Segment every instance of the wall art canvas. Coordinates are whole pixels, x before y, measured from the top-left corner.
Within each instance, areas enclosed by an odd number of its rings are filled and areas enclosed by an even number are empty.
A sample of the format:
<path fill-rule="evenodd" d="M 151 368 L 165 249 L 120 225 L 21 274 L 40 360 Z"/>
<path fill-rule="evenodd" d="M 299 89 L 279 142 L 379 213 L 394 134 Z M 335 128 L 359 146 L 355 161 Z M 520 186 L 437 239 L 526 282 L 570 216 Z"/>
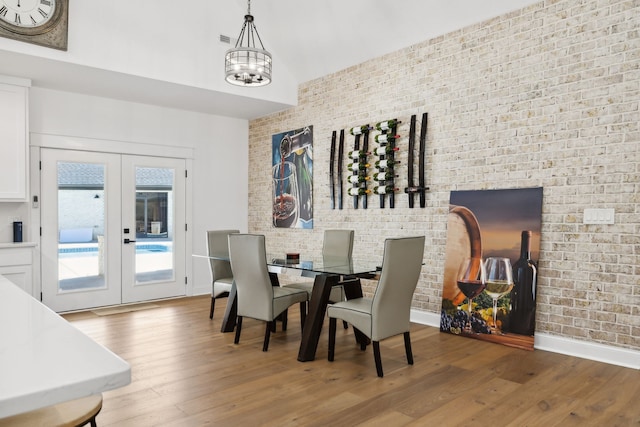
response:
<path fill-rule="evenodd" d="M 273 226 L 279 228 L 292 228 L 313 229 L 313 126 L 307 126 L 303 128 L 280 133 L 272 136 L 272 194 L 273 206 L 272 210 Z"/>
<path fill-rule="evenodd" d="M 538 187 L 518 189 L 466 191 L 453 191 L 450 195 L 440 331 L 472 338 L 496 342 L 515 347 L 533 350 L 534 341 L 537 264 L 539 255 L 543 188 Z"/>

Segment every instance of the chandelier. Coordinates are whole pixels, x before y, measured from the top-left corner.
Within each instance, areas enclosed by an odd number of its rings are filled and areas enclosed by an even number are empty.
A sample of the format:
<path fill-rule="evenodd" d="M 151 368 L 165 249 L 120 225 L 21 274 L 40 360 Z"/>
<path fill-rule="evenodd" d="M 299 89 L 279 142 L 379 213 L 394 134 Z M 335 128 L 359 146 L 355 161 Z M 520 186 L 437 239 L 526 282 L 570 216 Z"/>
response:
<path fill-rule="evenodd" d="M 272 58 L 270 53 L 265 50 L 262 42 L 254 23 L 254 18 L 251 14 L 250 7 L 250 0 L 248 0 L 248 9 L 243 26 L 237 41 L 235 47 L 227 51 L 225 57 L 225 63 L 226 81 L 231 84 L 241 86 L 263 86 L 271 83 Z M 256 47 L 256 37 L 259 43 L 259 48 Z"/>

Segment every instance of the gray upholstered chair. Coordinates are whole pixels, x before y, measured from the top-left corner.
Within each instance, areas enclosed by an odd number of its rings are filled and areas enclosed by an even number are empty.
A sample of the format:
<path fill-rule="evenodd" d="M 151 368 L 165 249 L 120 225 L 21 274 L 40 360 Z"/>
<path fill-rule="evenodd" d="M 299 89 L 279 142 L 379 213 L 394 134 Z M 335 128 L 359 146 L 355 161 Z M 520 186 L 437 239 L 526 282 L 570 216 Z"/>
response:
<path fill-rule="evenodd" d="M 372 340 L 377 373 L 379 377 L 383 377 L 383 372 L 380 354 L 379 341 L 386 338 L 400 334 L 404 334 L 405 349 L 408 363 L 412 365 L 413 361 L 410 338 L 410 310 L 412 298 L 419 279 L 423 258 L 425 239 L 424 235 L 419 237 L 386 239 L 385 243 L 381 275 L 373 298 L 358 298 L 340 302 L 328 306 L 327 311 L 330 320 L 329 329 L 329 345 L 328 360 L 332 362 L 334 358 L 336 327 L 336 319 L 341 319 L 350 323 Z"/>
<path fill-rule="evenodd" d="M 353 230 L 324 230 L 323 247 L 322 253 L 324 257 L 338 258 L 351 259 L 353 250 L 354 232 Z"/>
<path fill-rule="evenodd" d="M 339 260 L 345 260 L 345 265 L 351 261 L 353 249 L 354 230 L 325 230 L 324 234 L 322 255 L 325 261 L 337 262 Z M 345 300 L 343 286 L 334 286 L 331 291 L 329 298 L 329 302 L 336 302 Z M 310 299 L 313 287 L 313 282 L 304 282 L 286 285 L 288 287 L 293 287 L 307 291 Z"/>
<path fill-rule="evenodd" d="M 209 258 L 209 264 L 211 276 L 212 291 L 210 311 L 210 319 L 214 318 L 215 300 L 219 298 L 227 297 L 232 288 L 233 278 L 230 262 L 225 260 Z M 234 233 L 239 233 L 239 230 L 211 230 L 207 232 L 207 256 L 214 257 L 229 258 L 228 241 L 228 235 Z"/>
<path fill-rule="evenodd" d="M 270 334 L 276 318 L 295 303 L 300 303 L 301 319 L 301 326 L 304 325 L 308 295 L 306 291 L 294 288 L 276 286 L 272 286 L 266 262 L 265 239 L 263 235 L 240 234 L 232 234 L 228 236 L 231 264 L 237 292 L 237 319 L 234 343 L 238 343 L 240 338 L 243 316 L 265 321 L 266 328 L 263 346 L 263 352 L 268 350 Z"/>

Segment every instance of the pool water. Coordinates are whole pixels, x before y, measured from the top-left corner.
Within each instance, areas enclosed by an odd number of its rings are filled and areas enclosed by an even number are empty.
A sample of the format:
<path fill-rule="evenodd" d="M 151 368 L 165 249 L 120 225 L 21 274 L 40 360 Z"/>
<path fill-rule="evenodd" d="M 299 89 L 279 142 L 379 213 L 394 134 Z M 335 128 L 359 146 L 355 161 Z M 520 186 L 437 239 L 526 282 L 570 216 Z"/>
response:
<path fill-rule="evenodd" d="M 98 253 L 98 245 L 86 245 L 88 246 L 60 247 L 59 246 L 58 253 L 61 255 L 65 254 L 68 255 L 70 254 L 75 255 L 90 255 Z M 136 253 L 148 253 L 171 252 L 171 246 L 162 244 L 136 244 Z"/>

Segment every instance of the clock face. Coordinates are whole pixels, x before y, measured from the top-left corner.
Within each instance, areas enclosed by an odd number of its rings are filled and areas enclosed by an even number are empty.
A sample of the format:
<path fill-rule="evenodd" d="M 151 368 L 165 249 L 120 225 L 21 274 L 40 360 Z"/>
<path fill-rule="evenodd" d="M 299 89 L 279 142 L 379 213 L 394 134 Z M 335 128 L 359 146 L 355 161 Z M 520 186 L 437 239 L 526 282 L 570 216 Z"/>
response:
<path fill-rule="evenodd" d="M 47 26 L 55 15 L 56 9 L 56 0 L 0 0 L 0 22 L 4 23 L 6 28 L 8 26 L 15 28 L 18 33 L 20 29 L 26 30 L 40 28 Z"/>
<path fill-rule="evenodd" d="M 68 28 L 68 0 L 0 0 L 0 37 L 4 37 L 25 42 L 62 50 L 67 50 Z"/>

